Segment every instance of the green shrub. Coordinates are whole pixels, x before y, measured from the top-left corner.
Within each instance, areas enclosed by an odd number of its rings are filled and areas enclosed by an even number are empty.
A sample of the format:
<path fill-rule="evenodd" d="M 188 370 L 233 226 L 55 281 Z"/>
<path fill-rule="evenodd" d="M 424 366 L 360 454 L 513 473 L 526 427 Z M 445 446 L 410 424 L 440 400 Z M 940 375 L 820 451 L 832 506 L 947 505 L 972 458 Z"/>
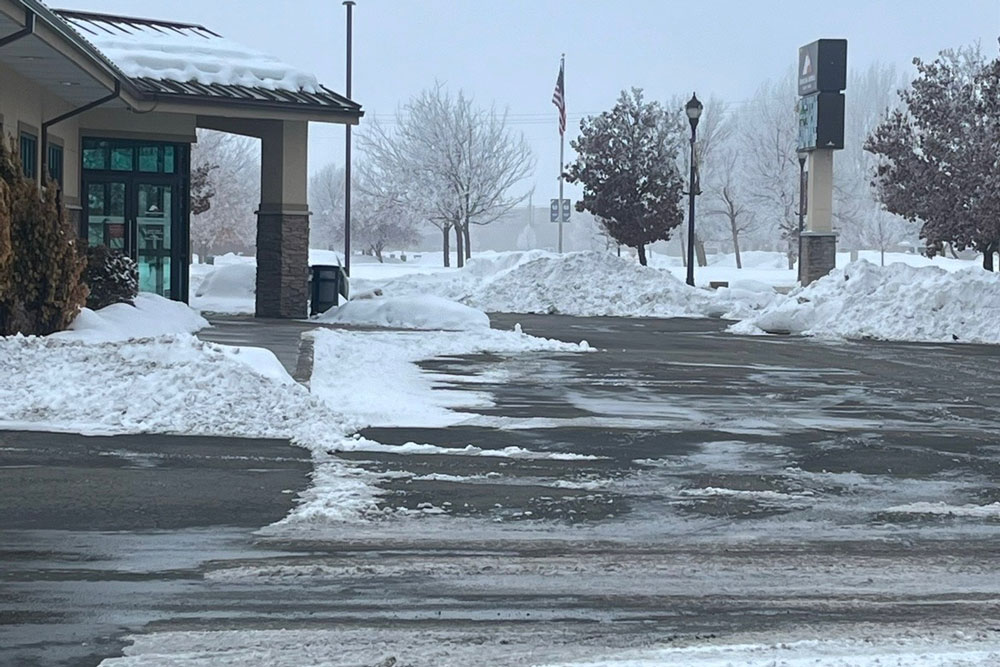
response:
<path fill-rule="evenodd" d="M 87 307 L 96 310 L 117 303 L 126 303 L 131 305 L 138 293 L 138 271 L 136 261 L 119 251 L 110 249 L 102 244 L 87 249 L 87 267 L 85 281 L 89 287 L 89 295 L 86 303 Z"/>
<path fill-rule="evenodd" d="M 4 264 L 0 249 L 0 274 L 0 334 L 19 333 L 45 335 L 66 328 L 86 301 L 88 288 L 82 280 L 86 259 L 79 240 L 59 200 L 57 187 L 50 182 L 48 186 L 40 189 L 34 181 L 24 178 L 17 154 L 0 144 L 0 180 L 5 184 L 6 214 L 0 213 L 0 245 L 5 225 L 9 230 L 11 258 Z"/>

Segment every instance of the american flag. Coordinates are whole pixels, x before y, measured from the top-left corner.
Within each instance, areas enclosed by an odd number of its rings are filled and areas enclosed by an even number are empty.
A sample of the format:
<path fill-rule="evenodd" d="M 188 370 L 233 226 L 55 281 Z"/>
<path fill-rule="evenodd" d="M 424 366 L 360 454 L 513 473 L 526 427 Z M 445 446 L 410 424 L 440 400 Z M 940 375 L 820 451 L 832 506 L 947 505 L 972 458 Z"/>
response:
<path fill-rule="evenodd" d="M 559 109 L 559 124 L 560 136 L 564 135 L 566 127 L 566 109 L 565 100 L 564 77 L 564 65 L 561 64 L 552 99 L 552 103 Z"/>

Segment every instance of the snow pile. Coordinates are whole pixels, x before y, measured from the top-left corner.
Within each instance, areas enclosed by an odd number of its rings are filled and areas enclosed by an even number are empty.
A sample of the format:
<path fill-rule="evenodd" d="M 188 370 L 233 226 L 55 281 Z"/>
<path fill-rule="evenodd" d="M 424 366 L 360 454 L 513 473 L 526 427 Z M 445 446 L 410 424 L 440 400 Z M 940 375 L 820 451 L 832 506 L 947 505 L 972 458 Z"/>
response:
<path fill-rule="evenodd" d="M 71 324 L 68 330 L 52 334 L 50 338 L 95 342 L 119 341 L 135 338 L 143 338 L 175 333 L 192 333 L 210 325 L 207 321 L 185 304 L 167 299 L 151 293 L 140 293 L 132 305 L 121 303 L 111 305 L 95 311 L 84 307 Z"/>
<path fill-rule="evenodd" d="M 409 276 L 384 283 L 380 288 L 389 296 L 419 293 L 428 293 L 455 300 L 488 312 L 554 313 L 582 316 L 675 317 L 719 316 L 731 310 L 735 304 L 704 290 L 691 288 L 678 280 L 668 271 L 642 266 L 631 260 L 600 252 L 580 252 L 558 255 L 542 251 L 495 253 L 472 259 L 465 269 L 448 274 Z"/>
<path fill-rule="evenodd" d="M 656 316 L 660 317 L 703 316 L 709 312 L 721 313 L 709 294 L 683 284 L 667 272 L 639 265 L 606 253 L 582 252 L 556 257 L 542 257 L 523 263 L 483 284 L 466 298 L 465 302 L 488 311 L 511 312 L 558 313 L 585 316 Z"/>
<path fill-rule="evenodd" d="M 441 389 L 434 380 L 447 380 L 447 376 L 434 376 L 419 369 L 417 362 L 435 357 L 487 353 L 502 355 L 516 355 L 536 351 L 563 352 L 580 352 L 592 349 L 584 342 L 574 344 L 534 337 L 515 331 L 500 331 L 486 328 L 468 331 L 426 333 L 422 332 L 355 332 L 335 330 L 317 330 L 308 334 L 314 341 L 314 364 L 311 385 L 313 393 L 357 421 L 370 426 L 445 426 L 462 421 L 470 416 L 452 410 L 492 405 L 489 396 L 478 392 Z"/>
<path fill-rule="evenodd" d="M 450 300 L 428 295 L 415 295 L 406 297 L 377 297 L 352 300 L 321 315 L 316 321 L 328 323 L 413 329 L 469 330 L 474 329 L 488 329 L 490 325 L 489 317 L 481 311 Z"/>
<path fill-rule="evenodd" d="M 291 66 L 274 57 L 224 38 L 199 27 L 159 29 L 155 27 L 128 23 L 127 30 L 117 23 L 98 19 L 68 18 L 74 28 L 128 77 L 181 82 L 196 82 L 207 85 L 217 84 L 286 91 L 316 93 L 320 87 L 315 77 Z"/>
<path fill-rule="evenodd" d="M 729 329 L 740 334 L 789 333 L 822 337 L 863 338 L 933 342 L 967 342 L 1000 343 L 1000 331 L 996 324 L 1000 316 L 1000 276 L 974 268 L 952 272 L 934 267 L 914 267 L 897 263 L 882 268 L 862 259 L 826 276 L 806 287 L 797 289 Z"/>
<path fill-rule="evenodd" d="M 0 424 L 4 428 L 68 431 L 88 434 L 160 433 L 287 438 L 303 437 L 310 419 L 318 419 L 335 432 L 344 429 L 344 421 L 302 387 L 279 376 L 272 355 L 264 349 L 247 356 L 243 350 L 205 343 L 190 335 L 174 335 L 151 339 L 100 343 L 22 336 L 0 338 L 0 398 Z"/>
<path fill-rule="evenodd" d="M 193 306 L 203 311 L 229 313 L 253 313 L 255 309 L 256 263 L 240 262 L 220 266 L 204 277 L 191 300 Z"/>

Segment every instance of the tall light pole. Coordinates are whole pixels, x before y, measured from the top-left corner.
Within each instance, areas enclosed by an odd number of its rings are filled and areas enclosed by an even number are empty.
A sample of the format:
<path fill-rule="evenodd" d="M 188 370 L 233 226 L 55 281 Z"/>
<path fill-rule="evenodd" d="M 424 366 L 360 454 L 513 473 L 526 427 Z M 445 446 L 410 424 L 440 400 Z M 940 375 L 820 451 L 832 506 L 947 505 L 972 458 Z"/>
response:
<path fill-rule="evenodd" d="M 351 242 L 351 134 L 352 127 L 349 122 L 345 127 L 346 136 L 345 165 L 345 199 L 344 236 L 345 248 L 344 253 L 345 273 L 350 276 Z M 345 95 L 349 100 L 352 95 L 352 30 L 353 8 L 356 3 L 352 0 L 346 0 L 342 3 L 347 8 L 346 19 L 346 88 Z"/>
<path fill-rule="evenodd" d="M 808 155 L 808 152 L 800 149 L 797 153 L 798 160 L 800 167 L 799 190 L 798 233 L 798 279 L 801 284 L 803 276 L 802 271 L 803 266 L 802 261 L 802 236 L 804 229 L 804 221 L 806 210 L 805 194 L 806 190 L 805 166 Z"/>
<path fill-rule="evenodd" d="M 687 261 L 687 285 L 695 286 L 694 273 L 694 246 L 695 224 L 695 197 L 697 193 L 695 152 L 696 130 L 703 108 L 702 102 L 697 99 L 694 93 L 692 97 L 687 103 L 685 109 L 691 127 L 690 152 L 690 171 L 688 192 L 689 196 L 689 203 Z"/>

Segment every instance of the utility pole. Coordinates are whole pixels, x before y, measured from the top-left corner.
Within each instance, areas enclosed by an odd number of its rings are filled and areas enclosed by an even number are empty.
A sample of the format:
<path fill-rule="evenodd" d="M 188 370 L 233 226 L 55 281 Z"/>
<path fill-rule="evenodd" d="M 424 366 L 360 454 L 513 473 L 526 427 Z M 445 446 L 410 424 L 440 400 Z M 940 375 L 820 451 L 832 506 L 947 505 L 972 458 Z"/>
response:
<path fill-rule="evenodd" d="M 351 152 L 352 126 L 349 122 L 345 127 L 346 136 L 345 173 L 345 214 L 344 223 L 345 248 L 344 252 L 345 272 L 350 277 L 351 243 Z M 354 0 L 344 0 L 343 5 L 347 7 L 346 20 L 346 97 L 351 100 L 352 92 L 352 25 Z"/>

